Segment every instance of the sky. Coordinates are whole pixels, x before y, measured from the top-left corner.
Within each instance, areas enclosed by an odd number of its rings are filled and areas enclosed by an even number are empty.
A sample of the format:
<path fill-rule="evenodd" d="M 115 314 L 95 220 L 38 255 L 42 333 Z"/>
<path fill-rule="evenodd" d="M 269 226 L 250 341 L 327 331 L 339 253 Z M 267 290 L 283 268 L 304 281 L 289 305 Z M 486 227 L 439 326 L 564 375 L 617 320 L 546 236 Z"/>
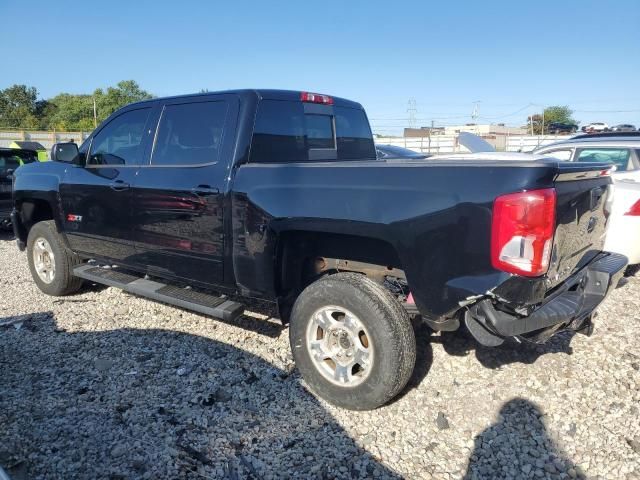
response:
<path fill-rule="evenodd" d="M 131 78 L 156 96 L 240 88 L 282 88 L 326 93 L 359 101 L 367 110 L 374 132 L 396 134 L 410 121 L 409 102 L 414 101 L 415 126 L 468 124 L 476 101 L 479 123 L 525 124 L 528 114 L 538 113 L 547 105 L 568 105 L 582 125 L 595 121 L 640 124 L 640 0 L 594 1 L 409 1 L 405 2 L 351 1 L 225 1 L 187 0 L 176 1 L 112 0 L 105 2 L 30 0 L 0 0 L 0 18 L 13 19 L 0 44 L 0 89 L 18 83 L 36 87 L 43 99 L 62 92 L 87 93 Z"/>

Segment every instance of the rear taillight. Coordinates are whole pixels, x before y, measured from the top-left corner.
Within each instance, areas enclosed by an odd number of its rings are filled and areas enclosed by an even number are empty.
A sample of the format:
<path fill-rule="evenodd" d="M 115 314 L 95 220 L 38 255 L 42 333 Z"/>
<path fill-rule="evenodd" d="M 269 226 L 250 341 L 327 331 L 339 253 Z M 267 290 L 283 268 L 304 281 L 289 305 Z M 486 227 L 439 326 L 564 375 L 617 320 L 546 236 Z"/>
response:
<path fill-rule="evenodd" d="M 327 95 L 320 94 L 307 92 L 301 92 L 301 101 L 305 102 L 322 104 L 331 105 L 334 103 L 333 98 Z"/>
<path fill-rule="evenodd" d="M 493 210 L 491 252 L 492 265 L 496 269 L 525 276 L 540 276 L 548 270 L 552 247 L 555 227 L 556 195 L 555 189 L 543 189 L 504 195 L 495 199 Z"/>
<path fill-rule="evenodd" d="M 637 200 L 631 207 L 625 214 L 625 215 L 632 216 L 640 216 L 640 200 Z"/>

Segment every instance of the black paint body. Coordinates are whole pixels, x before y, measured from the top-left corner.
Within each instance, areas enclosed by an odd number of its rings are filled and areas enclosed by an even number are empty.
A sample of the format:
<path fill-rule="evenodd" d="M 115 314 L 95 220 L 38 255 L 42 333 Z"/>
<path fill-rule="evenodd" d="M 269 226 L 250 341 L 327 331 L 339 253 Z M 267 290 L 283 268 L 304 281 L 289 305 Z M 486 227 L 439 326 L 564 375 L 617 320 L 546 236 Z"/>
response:
<path fill-rule="evenodd" d="M 299 92 L 245 90 L 152 100 L 127 107 L 113 116 L 142 105 L 152 109 L 144 135 L 140 165 L 117 167 L 84 166 L 54 162 L 21 167 L 15 177 L 15 206 L 22 223 L 15 226 L 20 242 L 26 241 L 30 203 L 46 203 L 70 247 L 85 258 L 95 258 L 173 280 L 187 281 L 196 285 L 273 301 L 286 294 L 282 287 L 283 239 L 292 234 L 369 239 L 393 252 L 393 267 L 403 269 L 420 312 L 429 319 L 449 318 L 472 298 L 490 293 L 501 301 L 519 308 L 540 303 L 546 294 L 593 259 L 602 249 L 606 220 L 605 204 L 610 182 L 608 177 L 580 179 L 581 172 L 598 171 L 604 165 L 567 163 L 550 160 L 491 160 L 437 159 L 397 162 L 378 160 L 352 161 L 311 161 L 291 163 L 248 163 L 257 104 L 263 99 L 299 101 Z M 557 190 L 557 227 L 551 264 L 548 274 L 538 278 L 519 277 L 495 270 L 489 261 L 493 201 L 500 194 L 553 187 Z M 152 166 L 148 164 L 156 126 L 163 105 L 173 102 L 218 100 L 223 98 L 229 105 L 221 157 L 217 163 L 201 166 Z M 345 257 L 354 260 L 375 260 L 376 252 L 356 248 Z M 335 105 L 362 108 L 359 104 L 335 98 Z M 574 181 L 557 181 L 559 175 L 569 176 L 578 171 Z M 68 214 L 81 215 L 82 221 L 68 221 Z M 602 193 L 594 201 L 594 190 Z"/>

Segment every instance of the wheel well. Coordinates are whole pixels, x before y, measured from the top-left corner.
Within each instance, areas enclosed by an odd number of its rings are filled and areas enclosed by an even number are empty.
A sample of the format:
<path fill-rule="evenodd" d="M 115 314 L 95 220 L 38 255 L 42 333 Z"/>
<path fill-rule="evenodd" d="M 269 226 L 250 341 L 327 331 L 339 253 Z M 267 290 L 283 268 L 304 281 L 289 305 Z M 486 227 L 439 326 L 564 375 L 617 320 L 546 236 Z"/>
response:
<path fill-rule="evenodd" d="M 34 199 L 32 200 L 26 200 L 22 202 L 19 208 L 20 225 L 17 228 L 20 240 L 26 242 L 28 234 L 33 225 L 41 221 L 54 219 L 52 206 L 47 201 L 38 199 Z"/>
<path fill-rule="evenodd" d="M 295 231 L 286 233 L 280 236 L 278 243 L 277 265 L 279 265 L 279 274 L 277 278 L 276 289 L 278 296 L 282 299 L 280 303 L 281 317 L 287 317 L 288 309 L 302 289 L 321 276 L 340 271 L 349 271 L 363 274 L 379 283 L 383 283 L 387 275 L 405 280 L 404 272 L 396 251 L 392 245 L 386 241 L 353 235 Z"/>

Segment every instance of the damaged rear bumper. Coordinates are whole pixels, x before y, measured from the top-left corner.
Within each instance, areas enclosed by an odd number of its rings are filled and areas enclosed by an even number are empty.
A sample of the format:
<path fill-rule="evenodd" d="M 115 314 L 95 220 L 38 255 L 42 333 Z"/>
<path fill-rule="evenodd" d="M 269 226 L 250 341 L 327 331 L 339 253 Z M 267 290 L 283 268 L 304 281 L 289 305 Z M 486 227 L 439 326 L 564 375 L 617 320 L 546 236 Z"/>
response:
<path fill-rule="evenodd" d="M 483 345 L 492 346 L 500 345 L 508 337 L 518 337 L 538 343 L 542 343 L 559 331 L 565 330 L 584 331 L 590 333 L 592 313 L 606 297 L 611 290 L 616 287 L 623 274 L 628 261 L 625 256 L 613 253 L 603 253 L 579 272 L 566 281 L 563 286 L 526 316 L 504 312 L 492 299 L 484 299 L 470 307 L 465 314 L 465 324 L 474 337 Z"/>

